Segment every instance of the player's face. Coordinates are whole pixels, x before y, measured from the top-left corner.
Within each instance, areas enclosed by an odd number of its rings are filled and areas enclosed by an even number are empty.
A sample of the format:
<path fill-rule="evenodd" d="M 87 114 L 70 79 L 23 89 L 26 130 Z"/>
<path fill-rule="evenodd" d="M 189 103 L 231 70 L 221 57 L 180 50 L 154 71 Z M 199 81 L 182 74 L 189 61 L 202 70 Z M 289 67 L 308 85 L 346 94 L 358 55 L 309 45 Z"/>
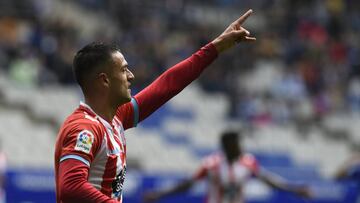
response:
<path fill-rule="evenodd" d="M 117 51 L 112 54 L 112 60 L 113 62 L 111 66 L 110 84 L 110 92 L 111 96 L 118 105 L 128 102 L 131 100 L 131 92 L 130 88 L 131 82 L 134 78 L 134 76 L 132 72 L 128 69 L 128 64 L 124 57 L 121 53 Z"/>

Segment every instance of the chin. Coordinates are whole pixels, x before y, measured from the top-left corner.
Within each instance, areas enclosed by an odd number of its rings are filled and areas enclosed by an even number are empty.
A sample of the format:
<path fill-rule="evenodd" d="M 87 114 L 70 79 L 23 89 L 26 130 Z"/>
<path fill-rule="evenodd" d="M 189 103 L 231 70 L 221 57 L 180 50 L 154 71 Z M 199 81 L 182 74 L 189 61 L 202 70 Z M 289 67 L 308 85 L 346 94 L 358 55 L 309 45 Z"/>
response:
<path fill-rule="evenodd" d="M 125 97 L 124 98 L 125 103 L 126 102 L 130 102 L 132 97 L 131 96 L 130 94 L 128 95 Z"/>
<path fill-rule="evenodd" d="M 131 96 L 125 96 L 127 97 L 123 96 L 125 97 L 118 98 L 118 105 L 122 105 L 131 101 Z"/>

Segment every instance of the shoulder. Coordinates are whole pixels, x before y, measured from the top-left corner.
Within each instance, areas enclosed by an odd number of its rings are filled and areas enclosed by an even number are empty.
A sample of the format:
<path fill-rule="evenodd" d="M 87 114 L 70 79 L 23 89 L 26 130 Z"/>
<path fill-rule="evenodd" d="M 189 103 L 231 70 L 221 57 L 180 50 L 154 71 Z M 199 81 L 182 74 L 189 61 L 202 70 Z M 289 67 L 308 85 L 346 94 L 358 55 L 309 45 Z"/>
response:
<path fill-rule="evenodd" d="M 223 158 L 222 159 L 222 155 L 219 153 L 213 153 L 213 154 L 206 156 L 203 160 L 202 165 L 207 168 L 212 168 L 218 166 Z"/>
<path fill-rule="evenodd" d="M 255 157 L 254 155 L 248 153 L 244 154 L 239 160 L 241 164 L 248 168 L 252 170 L 257 170 L 259 166 L 258 162 Z"/>
<path fill-rule="evenodd" d="M 65 154 L 74 154 L 82 153 L 88 154 L 92 152 L 96 152 L 99 148 L 102 145 L 105 133 L 105 129 L 99 121 L 97 121 L 96 117 L 90 115 L 83 111 L 76 111 L 68 117 L 62 126 L 58 135 L 56 143 L 56 153 L 58 157 L 62 156 Z"/>
<path fill-rule="evenodd" d="M 258 162 L 257 161 L 256 157 L 252 154 L 248 153 L 245 153 L 241 158 L 242 161 L 246 162 L 250 162 L 250 163 L 254 162 Z"/>
<path fill-rule="evenodd" d="M 102 124 L 98 121 L 96 117 L 78 109 L 77 109 L 66 119 L 62 126 L 60 130 L 60 134 L 71 134 L 84 131 L 88 131 L 92 134 L 98 134 L 102 132 L 103 128 Z"/>

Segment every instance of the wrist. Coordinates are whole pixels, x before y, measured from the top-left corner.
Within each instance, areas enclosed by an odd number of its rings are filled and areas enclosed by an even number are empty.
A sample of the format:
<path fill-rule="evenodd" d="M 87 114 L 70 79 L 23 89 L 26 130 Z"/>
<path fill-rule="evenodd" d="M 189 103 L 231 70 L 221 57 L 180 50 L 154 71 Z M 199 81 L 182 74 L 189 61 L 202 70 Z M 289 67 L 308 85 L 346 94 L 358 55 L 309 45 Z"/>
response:
<path fill-rule="evenodd" d="M 211 43 L 213 44 L 219 55 L 221 53 L 225 50 L 226 47 L 222 45 L 224 44 L 220 42 L 222 41 L 218 38 L 215 38 Z"/>

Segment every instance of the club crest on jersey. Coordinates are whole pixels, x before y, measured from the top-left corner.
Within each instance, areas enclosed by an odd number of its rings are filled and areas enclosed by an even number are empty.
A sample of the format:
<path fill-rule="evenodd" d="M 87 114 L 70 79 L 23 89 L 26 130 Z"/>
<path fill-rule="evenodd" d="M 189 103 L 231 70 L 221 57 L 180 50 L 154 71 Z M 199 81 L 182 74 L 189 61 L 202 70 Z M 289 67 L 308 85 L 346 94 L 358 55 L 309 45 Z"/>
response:
<path fill-rule="evenodd" d="M 75 150 L 81 151 L 86 153 L 90 153 L 91 148 L 94 140 L 94 136 L 93 135 L 90 131 L 86 130 L 82 130 L 78 135 L 75 147 Z"/>

